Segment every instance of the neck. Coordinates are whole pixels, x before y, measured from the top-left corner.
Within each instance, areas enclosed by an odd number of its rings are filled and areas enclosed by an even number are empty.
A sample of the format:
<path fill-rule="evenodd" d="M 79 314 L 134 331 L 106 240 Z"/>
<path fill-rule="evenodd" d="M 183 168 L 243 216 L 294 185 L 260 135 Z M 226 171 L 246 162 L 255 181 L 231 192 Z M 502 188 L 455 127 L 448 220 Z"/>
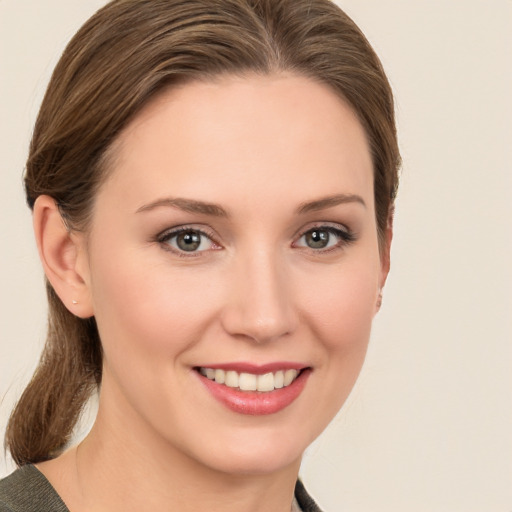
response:
<path fill-rule="evenodd" d="M 254 475 L 248 474 L 242 475 L 222 473 L 189 461 L 185 455 L 176 453 L 157 456 L 147 453 L 137 457 L 125 446 L 114 447 L 116 455 L 110 452 L 93 431 L 76 452 L 77 481 L 82 499 L 88 504 L 84 509 L 127 512 L 145 510 L 179 510 L 185 512 L 219 511 L 226 512 L 236 511 L 261 512 L 270 510 L 290 512 L 300 460 L 288 468 L 270 474 Z M 97 449 L 98 443 L 102 449 Z"/>
<path fill-rule="evenodd" d="M 277 511 L 287 512 L 291 510 L 294 488 L 300 465 L 300 458 L 287 467 L 268 473 L 233 472 L 220 471 L 204 464 L 155 436 L 142 435 L 144 429 L 132 421 L 113 427 L 116 423 L 110 414 L 106 418 L 100 407 L 97 420 L 89 435 L 74 452 L 76 483 L 75 506 L 69 505 L 72 511 L 88 510 L 116 512 L 120 511 L 127 512 L 145 510 L 179 510 L 185 512 L 231 512 L 243 510 L 249 512 Z"/>

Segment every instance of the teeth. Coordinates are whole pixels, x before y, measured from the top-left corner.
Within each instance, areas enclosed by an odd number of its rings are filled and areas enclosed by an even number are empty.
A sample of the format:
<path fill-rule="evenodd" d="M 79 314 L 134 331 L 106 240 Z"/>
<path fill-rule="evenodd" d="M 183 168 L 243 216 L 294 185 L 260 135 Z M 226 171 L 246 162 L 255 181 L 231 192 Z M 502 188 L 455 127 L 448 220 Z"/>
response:
<path fill-rule="evenodd" d="M 272 373 L 268 373 L 263 375 L 259 375 L 257 379 L 257 390 L 263 392 L 273 391 L 275 387 L 275 379 L 273 374 Z"/>
<path fill-rule="evenodd" d="M 277 389 L 284 387 L 284 371 L 279 371 L 275 373 L 274 378 L 274 387 Z"/>
<path fill-rule="evenodd" d="M 288 386 L 296 379 L 299 373 L 297 369 L 281 370 L 274 373 L 268 373 L 261 375 L 257 375 L 243 372 L 239 374 L 235 371 L 230 370 L 226 371 L 221 369 L 214 369 L 201 367 L 199 370 L 201 374 L 209 379 L 232 388 L 238 388 L 243 391 L 251 391 L 268 392 Z"/>
<path fill-rule="evenodd" d="M 294 381 L 298 374 L 297 370 L 293 369 L 286 370 L 286 371 L 284 375 L 284 387 L 285 387 L 289 385 Z"/>
<path fill-rule="evenodd" d="M 225 371 L 221 369 L 217 369 L 216 371 L 215 369 L 215 375 L 214 379 L 217 383 L 224 384 L 225 380 Z"/>
<path fill-rule="evenodd" d="M 239 386 L 239 376 L 237 372 L 235 371 L 227 371 L 225 374 L 225 380 L 224 384 L 229 387 L 236 388 L 240 387 Z"/>
<path fill-rule="evenodd" d="M 257 390 L 257 376 L 253 374 L 245 373 L 241 373 L 239 377 L 239 388 L 244 391 L 253 391 Z"/>

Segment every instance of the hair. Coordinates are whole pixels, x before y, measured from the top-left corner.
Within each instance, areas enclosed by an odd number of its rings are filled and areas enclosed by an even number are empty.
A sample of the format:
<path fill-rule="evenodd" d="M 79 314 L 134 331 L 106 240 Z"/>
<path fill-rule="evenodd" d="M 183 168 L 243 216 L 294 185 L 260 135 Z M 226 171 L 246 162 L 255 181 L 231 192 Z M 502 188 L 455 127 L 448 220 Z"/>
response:
<path fill-rule="evenodd" d="M 87 230 L 96 193 L 108 173 L 110 148 L 121 132 L 148 101 L 158 93 L 178 83 L 212 79 L 220 75 L 255 73 L 265 75 L 281 72 L 295 73 L 328 85 L 349 104 L 358 117 L 365 131 L 373 161 L 377 233 L 381 247 L 397 189 L 400 158 L 397 142 L 392 91 L 380 62 L 364 35 L 347 15 L 329 0 L 113 0 L 91 17 L 68 44 L 51 78 L 36 122 L 26 167 L 25 184 L 28 205 L 32 208 L 37 197 L 43 193 L 54 198 L 70 230 Z M 5 444 L 17 465 L 41 462 L 59 454 L 69 440 L 84 404 L 101 383 L 102 367 L 102 350 L 95 319 L 81 319 L 69 312 L 46 279 L 49 308 L 47 339 L 38 367 L 11 415 L 6 432 Z"/>

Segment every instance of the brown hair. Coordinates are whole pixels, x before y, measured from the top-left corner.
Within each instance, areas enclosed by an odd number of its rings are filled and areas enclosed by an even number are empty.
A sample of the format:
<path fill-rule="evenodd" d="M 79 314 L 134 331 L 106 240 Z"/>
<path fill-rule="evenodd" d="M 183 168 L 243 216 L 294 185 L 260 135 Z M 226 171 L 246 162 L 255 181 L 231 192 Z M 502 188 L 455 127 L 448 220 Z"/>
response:
<path fill-rule="evenodd" d="M 399 153 L 397 145 L 392 92 L 379 60 L 364 36 L 351 19 L 329 0 L 114 0 L 96 13 L 71 40 L 54 71 L 41 107 L 31 143 L 25 178 L 27 200 L 31 209 L 38 195 L 45 194 L 55 199 L 69 228 L 86 231 L 96 191 L 105 178 L 108 165 L 108 150 L 121 132 L 148 100 L 164 88 L 188 80 L 211 78 L 219 74 L 270 73 L 286 70 L 300 74 L 329 85 L 350 104 L 365 129 L 373 158 L 376 217 L 381 247 L 389 213 L 392 208 L 398 181 Z M 101 382 L 102 361 L 101 346 L 95 320 L 77 318 L 68 311 L 47 281 L 49 320 L 47 340 L 38 368 L 11 416 L 6 433 L 6 445 L 18 465 L 42 461 L 56 456 L 67 442 L 83 406 L 92 392 Z"/>

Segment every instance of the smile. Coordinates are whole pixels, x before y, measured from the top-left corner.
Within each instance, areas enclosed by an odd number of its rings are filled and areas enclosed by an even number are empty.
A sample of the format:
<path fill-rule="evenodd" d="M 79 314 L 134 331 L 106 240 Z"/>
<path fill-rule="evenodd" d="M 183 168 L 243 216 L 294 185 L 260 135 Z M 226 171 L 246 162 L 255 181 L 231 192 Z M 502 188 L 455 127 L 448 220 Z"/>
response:
<path fill-rule="evenodd" d="M 195 373 L 211 396 L 232 411 L 240 414 L 257 416 L 278 413 L 292 404 L 301 394 L 312 371 L 313 368 L 292 363 L 275 363 L 259 366 L 248 363 L 225 363 L 215 367 L 209 366 L 199 366 L 194 368 Z"/>
<path fill-rule="evenodd" d="M 259 375 L 245 372 L 240 373 L 233 370 L 217 369 L 200 367 L 199 372 L 208 379 L 225 386 L 238 389 L 242 391 L 247 391 L 270 392 L 290 386 L 295 380 L 299 374 L 298 369 L 292 369 L 280 370 Z"/>

